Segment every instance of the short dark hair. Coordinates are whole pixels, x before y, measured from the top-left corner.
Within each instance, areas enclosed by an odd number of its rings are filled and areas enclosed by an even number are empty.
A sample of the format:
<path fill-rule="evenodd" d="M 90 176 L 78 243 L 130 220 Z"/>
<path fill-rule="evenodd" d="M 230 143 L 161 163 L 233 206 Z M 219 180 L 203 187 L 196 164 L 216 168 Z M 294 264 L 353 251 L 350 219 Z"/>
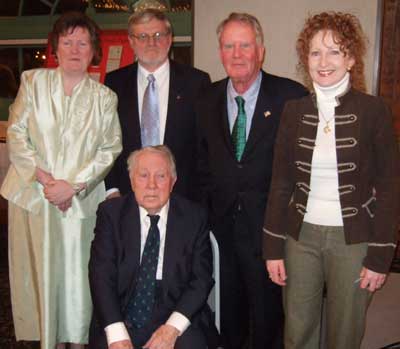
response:
<path fill-rule="evenodd" d="M 93 58 L 91 64 L 96 65 L 100 63 L 102 57 L 102 53 L 100 41 L 100 29 L 96 23 L 86 15 L 81 12 L 70 11 L 63 14 L 54 24 L 53 29 L 51 33 L 51 44 L 53 53 L 56 54 L 58 47 L 59 37 L 73 32 L 77 27 L 85 29 L 88 31 L 90 38 L 91 45 L 93 50 Z"/>

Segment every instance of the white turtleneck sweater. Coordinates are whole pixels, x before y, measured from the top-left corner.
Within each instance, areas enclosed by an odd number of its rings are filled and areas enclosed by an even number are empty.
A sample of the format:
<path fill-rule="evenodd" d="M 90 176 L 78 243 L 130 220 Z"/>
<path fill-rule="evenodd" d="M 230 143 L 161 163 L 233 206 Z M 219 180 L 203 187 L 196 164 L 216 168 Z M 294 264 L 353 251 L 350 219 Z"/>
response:
<path fill-rule="evenodd" d="M 332 86 L 326 87 L 322 87 L 313 82 L 314 89 L 316 93 L 319 116 L 319 121 L 314 151 L 312 160 L 310 186 L 309 196 L 304 221 L 314 224 L 329 226 L 343 226 L 343 222 L 339 198 L 335 132 L 335 108 L 338 104 L 336 97 L 341 95 L 348 89 L 350 76 L 347 72 L 342 80 Z M 330 128 L 330 132 L 323 132 L 326 126 Z"/>

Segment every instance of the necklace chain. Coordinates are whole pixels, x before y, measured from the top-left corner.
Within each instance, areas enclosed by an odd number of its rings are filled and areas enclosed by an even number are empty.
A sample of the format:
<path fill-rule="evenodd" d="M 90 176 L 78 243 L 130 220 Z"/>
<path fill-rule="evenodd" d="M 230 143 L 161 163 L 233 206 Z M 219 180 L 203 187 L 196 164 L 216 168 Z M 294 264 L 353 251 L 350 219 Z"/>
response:
<path fill-rule="evenodd" d="M 331 129 L 329 125 L 330 121 L 332 121 L 335 117 L 335 115 L 333 115 L 328 121 L 325 117 L 324 114 L 320 108 L 319 111 L 319 112 L 323 119 L 325 123 L 325 125 L 323 129 L 324 133 L 327 134 L 332 131 L 331 130 Z"/>

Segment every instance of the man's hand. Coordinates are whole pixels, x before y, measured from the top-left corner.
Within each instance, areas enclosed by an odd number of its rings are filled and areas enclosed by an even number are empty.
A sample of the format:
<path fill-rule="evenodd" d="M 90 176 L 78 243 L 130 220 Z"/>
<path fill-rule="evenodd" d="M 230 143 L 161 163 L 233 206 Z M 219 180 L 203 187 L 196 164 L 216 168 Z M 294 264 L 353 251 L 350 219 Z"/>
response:
<path fill-rule="evenodd" d="M 121 340 L 123 341 L 118 341 L 110 344 L 108 347 L 108 349 L 134 349 L 134 347 L 131 341 L 129 340 Z"/>
<path fill-rule="evenodd" d="M 107 195 L 106 199 L 110 199 L 118 197 L 122 196 L 121 195 L 119 191 L 115 191 L 115 192 L 110 193 L 112 194 Z"/>
<path fill-rule="evenodd" d="M 373 292 L 382 287 L 384 283 L 386 278 L 386 274 L 378 273 L 363 267 L 360 274 L 360 288 L 364 289 L 366 288 L 371 292 Z"/>
<path fill-rule="evenodd" d="M 283 259 L 279 260 L 267 260 L 266 262 L 266 266 L 269 276 L 270 279 L 275 283 L 281 286 L 285 286 L 287 277 L 284 263 Z"/>
<path fill-rule="evenodd" d="M 151 337 L 143 347 L 147 349 L 174 349 L 175 343 L 180 332 L 174 327 L 170 325 L 162 325 L 153 333 Z"/>
<path fill-rule="evenodd" d="M 44 190 L 45 198 L 54 205 L 58 206 L 64 203 L 72 198 L 75 194 L 75 192 L 71 185 L 67 181 L 63 180 L 53 180 L 46 183 Z"/>

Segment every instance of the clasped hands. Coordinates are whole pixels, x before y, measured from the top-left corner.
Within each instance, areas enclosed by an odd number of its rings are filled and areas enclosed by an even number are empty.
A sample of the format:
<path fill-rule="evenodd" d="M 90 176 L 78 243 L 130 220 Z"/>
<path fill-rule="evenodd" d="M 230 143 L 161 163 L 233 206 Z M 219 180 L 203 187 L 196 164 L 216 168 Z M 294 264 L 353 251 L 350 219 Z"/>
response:
<path fill-rule="evenodd" d="M 153 333 L 151 337 L 142 348 L 145 349 L 174 349 L 175 343 L 178 337 L 179 332 L 174 326 L 168 325 L 162 325 Z M 114 342 L 109 345 L 108 349 L 135 349 L 135 348 L 130 340 L 124 340 L 122 341 Z"/>
<path fill-rule="evenodd" d="M 71 184 L 64 180 L 60 180 L 56 179 L 49 173 L 37 167 L 36 172 L 36 180 L 44 186 L 44 193 L 45 197 L 50 203 L 54 205 L 63 212 L 67 211 L 71 207 L 72 201 L 72 197 L 76 194 Z"/>

